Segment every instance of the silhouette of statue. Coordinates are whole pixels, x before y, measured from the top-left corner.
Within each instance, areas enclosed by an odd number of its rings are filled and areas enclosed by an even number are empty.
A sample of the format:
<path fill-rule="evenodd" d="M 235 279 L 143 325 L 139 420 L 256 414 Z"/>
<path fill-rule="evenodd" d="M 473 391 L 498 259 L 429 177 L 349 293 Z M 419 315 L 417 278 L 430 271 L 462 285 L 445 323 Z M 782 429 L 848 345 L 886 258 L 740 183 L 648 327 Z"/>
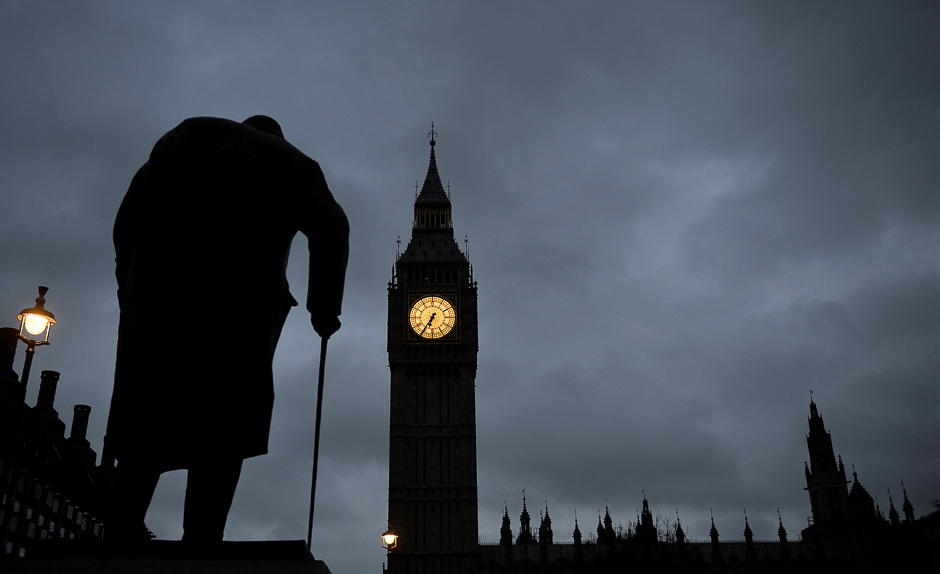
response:
<path fill-rule="evenodd" d="M 292 239 L 298 230 L 308 237 L 310 256 L 307 305 L 314 330 L 323 338 L 338 330 L 348 253 L 348 221 L 329 190 L 319 165 L 286 141 L 276 120 L 256 115 L 240 123 L 218 118 L 189 118 L 161 138 L 133 180 L 119 210 L 114 227 L 120 320 L 115 378 L 105 446 L 119 462 L 107 537 L 114 541 L 140 539 L 147 533 L 143 521 L 161 472 L 188 468 L 183 541 L 220 542 L 244 459 L 267 453 L 274 396 L 272 361 L 284 321 L 291 307 L 297 305 L 289 290 L 285 272 Z"/>

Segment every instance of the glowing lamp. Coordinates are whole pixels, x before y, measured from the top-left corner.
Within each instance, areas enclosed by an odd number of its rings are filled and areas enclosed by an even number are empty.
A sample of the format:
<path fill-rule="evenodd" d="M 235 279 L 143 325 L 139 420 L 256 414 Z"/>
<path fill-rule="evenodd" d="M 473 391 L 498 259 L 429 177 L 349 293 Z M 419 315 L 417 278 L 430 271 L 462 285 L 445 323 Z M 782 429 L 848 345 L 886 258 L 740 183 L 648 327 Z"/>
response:
<path fill-rule="evenodd" d="M 392 532 L 390 527 L 382 536 L 382 546 L 390 551 L 392 549 L 397 545 L 397 540 L 398 536 Z"/>
<path fill-rule="evenodd" d="M 32 335 L 39 335 L 43 333 L 49 324 L 49 320 L 44 316 L 32 314 L 28 314 L 22 319 L 25 330 Z"/>
<path fill-rule="evenodd" d="M 34 307 L 25 309 L 17 316 L 21 323 L 18 338 L 27 345 L 20 383 L 20 393 L 18 401 L 19 406 L 16 411 L 13 428 L 18 432 L 21 413 L 24 409 L 28 380 L 34 353 L 37 346 L 49 345 L 49 332 L 56 321 L 54 315 L 43 307 L 45 302 L 44 296 L 49 289 L 44 286 L 38 286 L 39 296 Z M 35 340 L 29 336 L 40 338 L 42 340 Z"/>
<path fill-rule="evenodd" d="M 20 337 L 28 342 L 31 341 L 24 335 L 24 331 L 33 336 L 43 336 L 42 341 L 32 341 L 33 345 L 39 345 L 48 344 L 49 332 L 51 328 L 56 322 L 54 315 L 43 307 L 45 302 L 44 296 L 49 289 L 44 286 L 39 286 L 39 297 L 35 300 L 36 304 L 33 308 L 24 309 L 17 317 L 21 322 L 20 333 Z"/>

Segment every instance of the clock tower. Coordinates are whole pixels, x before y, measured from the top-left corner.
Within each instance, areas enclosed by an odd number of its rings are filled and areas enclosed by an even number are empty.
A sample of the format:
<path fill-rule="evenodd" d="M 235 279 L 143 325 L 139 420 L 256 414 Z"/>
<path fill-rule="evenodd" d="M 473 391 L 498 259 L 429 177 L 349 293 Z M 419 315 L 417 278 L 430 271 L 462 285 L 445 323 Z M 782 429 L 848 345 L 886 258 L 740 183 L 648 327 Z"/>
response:
<path fill-rule="evenodd" d="M 454 236 L 450 196 L 441 183 L 435 156 L 436 134 L 432 126 L 430 137 L 430 161 L 426 179 L 415 199 L 412 235 L 406 247 L 398 253 L 388 291 L 388 328 L 387 343 L 390 372 L 390 422 L 388 527 L 397 537 L 397 544 L 388 554 L 388 573 L 470 573 L 477 569 L 478 525 L 475 407 L 475 384 L 478 344 L 477 309 L 477 288 L 467 254 L 460 250 Z"/>

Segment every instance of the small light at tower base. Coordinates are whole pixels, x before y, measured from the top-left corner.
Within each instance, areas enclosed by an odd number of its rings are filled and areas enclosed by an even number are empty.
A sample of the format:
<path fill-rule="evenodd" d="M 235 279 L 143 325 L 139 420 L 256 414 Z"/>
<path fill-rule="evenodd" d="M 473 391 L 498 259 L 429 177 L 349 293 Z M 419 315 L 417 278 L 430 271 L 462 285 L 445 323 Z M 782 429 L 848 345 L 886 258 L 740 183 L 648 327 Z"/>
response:
<path fill-rule="evenodd" d="M 397 545 L 397 535 L 392 532 L 390 527 L 382 536 L 382 546 L 390 551 L 392 549 Z"/>

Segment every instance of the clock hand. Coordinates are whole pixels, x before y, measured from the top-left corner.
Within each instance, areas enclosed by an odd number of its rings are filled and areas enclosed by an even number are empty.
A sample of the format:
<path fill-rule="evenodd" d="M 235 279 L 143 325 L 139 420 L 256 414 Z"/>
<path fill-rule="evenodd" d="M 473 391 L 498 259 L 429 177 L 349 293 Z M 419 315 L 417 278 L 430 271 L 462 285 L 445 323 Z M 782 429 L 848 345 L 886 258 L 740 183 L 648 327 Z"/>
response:
<path fill-rule="evenodd" d="M 431 325 L 436 315 L 437 314 L 433 312 L 431 316 L 419 335 L 423 335 L 424 331 Z"/>

